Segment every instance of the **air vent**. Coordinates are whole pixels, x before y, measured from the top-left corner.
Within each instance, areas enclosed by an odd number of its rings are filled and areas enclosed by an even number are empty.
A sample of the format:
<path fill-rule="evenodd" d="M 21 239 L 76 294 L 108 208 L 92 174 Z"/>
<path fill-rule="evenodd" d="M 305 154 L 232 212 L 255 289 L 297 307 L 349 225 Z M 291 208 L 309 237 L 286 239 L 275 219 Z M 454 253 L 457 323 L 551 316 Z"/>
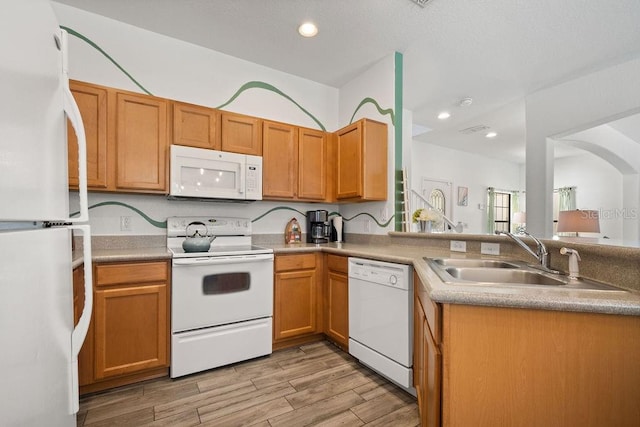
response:
<path fill-rule="evenodd" d="M 428 2 L 432 0 L 409 0 L 412 1 L 414 3 L 415 3 L 422 7 L 425 7 Z"/>
<path fill-rule="evenodd" d="M 458 131 L 461 133 L 464 134 L 471 134 L 487 130 L 491 128 L 485 125 L 475 125 L 477 126 L 472 126 Z"/>

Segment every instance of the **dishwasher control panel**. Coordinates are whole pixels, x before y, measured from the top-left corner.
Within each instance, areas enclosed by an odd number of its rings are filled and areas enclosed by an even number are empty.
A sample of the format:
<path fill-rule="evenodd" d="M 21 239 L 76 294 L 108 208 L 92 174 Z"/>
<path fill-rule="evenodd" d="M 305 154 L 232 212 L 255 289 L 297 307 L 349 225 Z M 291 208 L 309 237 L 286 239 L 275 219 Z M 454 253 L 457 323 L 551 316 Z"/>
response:
<path fill-rule="evenodd" d="M 358 279 L 367 282 L 394 287 L 395 288 L 408 290 L 411 289 L 411 267 L 407 265 L 349 257 L 349 278 L 354 279 Z"/>

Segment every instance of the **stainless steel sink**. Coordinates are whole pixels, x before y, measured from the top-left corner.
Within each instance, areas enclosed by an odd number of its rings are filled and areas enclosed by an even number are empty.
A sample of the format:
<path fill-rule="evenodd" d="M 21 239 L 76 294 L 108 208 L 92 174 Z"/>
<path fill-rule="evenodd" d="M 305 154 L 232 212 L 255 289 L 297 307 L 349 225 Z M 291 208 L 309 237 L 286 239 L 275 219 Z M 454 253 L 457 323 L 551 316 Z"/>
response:
<path fill-rule="evenodd" d="M 461 258 L 424 258 L 432 269 L 444 283 L 455 285 L 504 286 L 540 286 L 548 288 L 583 290 L 628 292 L 627 291 L 610 285 L 584 278 L 571 279 L 566 275 L 559 275 L 539 270 L 520 261 Z"/>
<path fill-rule="evenodd" d="M 431 260 L 437 264 L 442 266 L 449 267 L 480 268 L 518 268 L 522 266 L 511 262 L 497 260 L 477 259 L 446 258 L 435 258 Z"/>
<path fill-rule="evenodd" d="M 526 270 L 518 269 L 490 268 L 468 268 L 448 267 L 443 269 L 454 278 L 466 281 L 490 283 L 528 284 L 538 285 L 557 286 L 565 285 L 565 282 L 540 273 Z"/>

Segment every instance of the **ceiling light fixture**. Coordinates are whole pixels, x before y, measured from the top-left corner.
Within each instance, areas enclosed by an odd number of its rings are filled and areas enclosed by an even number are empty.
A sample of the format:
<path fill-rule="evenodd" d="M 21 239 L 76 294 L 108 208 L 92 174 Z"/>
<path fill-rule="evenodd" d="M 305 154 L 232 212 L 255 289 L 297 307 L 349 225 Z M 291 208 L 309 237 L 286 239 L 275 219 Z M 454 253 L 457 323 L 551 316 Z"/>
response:
<path fill-rule="evenodd" d="M 489 132 L 485 135 L 486 137 L 487 138 L 493 138 L 497 136 L 497 133 L 492 131 L 493 132 Z"/>
<path fill-rule="evenodd" d="M 473 99 L 469 97 L 467 97 L 460 100 L 459 105 L 460 107 L 464 107 L 469 106 L 473 103 Z"/>
<path fill-rule="evenodd" d="M 440 113 L 439 113 L 437 117 L 441 120 L 445 120 L 449 118 L 450 117 L 450 113 L 445 111 Z"/>
<path fill-rule="evenodd" d="M 310 22 L 306 22 L 302 24 L 301 24 L 298 29 L 299 34 L 304 37 L 313 37 L 317 35 L 318 33 L 318 29 L 316 25 L 314 23 Z"/>

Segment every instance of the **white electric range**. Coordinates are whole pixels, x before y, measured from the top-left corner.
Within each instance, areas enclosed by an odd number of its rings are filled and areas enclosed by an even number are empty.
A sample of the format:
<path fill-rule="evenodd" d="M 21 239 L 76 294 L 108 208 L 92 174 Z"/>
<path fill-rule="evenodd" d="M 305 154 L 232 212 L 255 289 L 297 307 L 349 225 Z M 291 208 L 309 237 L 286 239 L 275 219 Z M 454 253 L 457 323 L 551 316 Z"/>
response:
<path fill-rule="evenodd" d="M 169 217 L 167 221 L 167 247 L 172 252 L 171 351 L 171 378 L 177 377 L 269 354 L 272 350 L 273 270 L 273 249 L 251 245 L 251 220 L 244 218 L 216 217 Z M 187 226 L 193 222 L 200 222 L 206 225 L 194 225 L 189 228 L 190 235 L 195 227 L 200 227 L 200 235 L 216 236 L 207 252 L 186 252 L 181 245 L 186 238 Z"/>

